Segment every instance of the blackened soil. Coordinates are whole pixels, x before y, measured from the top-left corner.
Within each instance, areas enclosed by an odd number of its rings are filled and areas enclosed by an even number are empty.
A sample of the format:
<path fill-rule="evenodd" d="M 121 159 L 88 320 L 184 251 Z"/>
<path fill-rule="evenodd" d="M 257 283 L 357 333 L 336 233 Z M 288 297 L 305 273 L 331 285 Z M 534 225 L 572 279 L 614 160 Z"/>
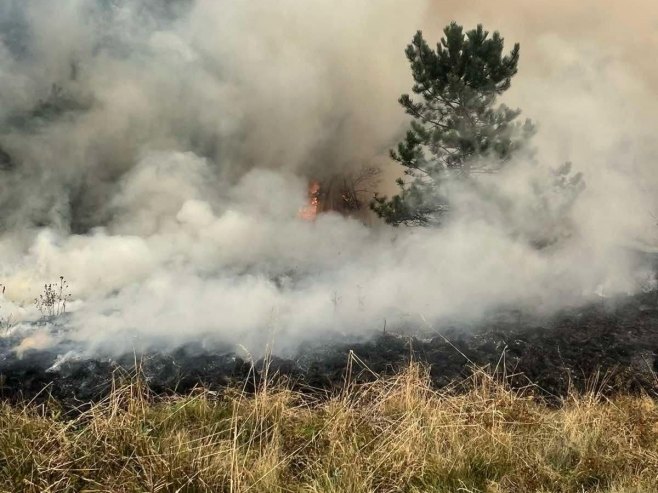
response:
<path fill-rule="evenodd" d="M 352 358 L 352 378 L 371 379 L 376 374 L 392 373 L 412 360 L 429 364 L 433 385 L 441 387 L 469 376 L 474 367 L 486 367 L 503 377 L 514 387 L 525 388 L 532 382 L 532 392 L 557 400 L 572 390 L 582 391 L 591 390 L 607 394 L 621 392 L 658 394 L 658 292 L 649 292 L 612 302 L 607 301 L 560 313 L 541 321 L 510 312 L 491 317 L 488 323 L 475 328 L 451 327 L 435 333 L 433 337 L 423 339 L 383 333 L 367 341 L 308 345 L 302 347 L 296 357 L 286 359 L 273 357 L 268 366 L 269 375 L 285 376 L 298 388 L 307 392 L 321 392 L 338 388 L 344 383 L 350 352 L 359 358 Z M 186 393 L 197 385 L 219 391 L 231 384 L 246 385 L 247 389 L 253 388 L 265 373 L 263 360 L 252 364 L 231 351 L 209 350 L 189 345 L 168 353 L 151 353 L 137 357 L 133 354 L 113 359 L 72 359 L 51 370 L 58 354 L 46 351 L 31 351 L 18 358 L 11 352 L 5 352 L 0 362 L 0 397 L 11 401 L 56 399 L 69 408 L 100 399 L 110 391 L 113 379 L 133 373 L 137 362 L 151 389 L 157 393 Z"/>

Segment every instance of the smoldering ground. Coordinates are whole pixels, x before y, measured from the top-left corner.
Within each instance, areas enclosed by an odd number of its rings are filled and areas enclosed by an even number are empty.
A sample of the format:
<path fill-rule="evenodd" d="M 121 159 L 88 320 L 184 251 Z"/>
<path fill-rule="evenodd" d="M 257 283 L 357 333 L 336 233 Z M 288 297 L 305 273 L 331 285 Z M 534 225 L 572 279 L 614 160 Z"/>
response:
<path fill-rule="evenodd" d="M 529 31 L 525 23 L 536 14 L 505 4 L 500 14 L 475 3 L 472 9 L 440 2 L 248 2 L 115 0 L 15 1 L 0 6 L 2 41 L 0 49 L 0 179 L 2 281 L 8 288 L 1 308 L 23 321 L 17 330 L 44 331 L 27 323 L 40 316 L 30 304 L 44 282 L 66 276 L 73 294 L 65 337 L 91 350 L 123 351 L 138 345 L 176 345 L 195 339 L 242 345 L 258 353 L 268 341 L 282 352 L 306 340 L 340 334 L 369 335 L 386 324 L 392 328 L 450 319 L 475 320 L 501 305 L 544 313 L 604 296 L 635 292 L 651 283 L 652 270 L 636 253 L 655 250 L 656 143 L 651 137 L 657 118 L 651 68 L 631 54 L 637 38 L 618 37 L 615 45 L 602 42 L 601 33 L 618 8 L 599 8 L 597 23 L 582 24 L 582 14 L 569 8 Z M 368 191 L 388 192 L 399 171 L 386 157 L 408 122 L 395 100 L 412 85 L 403 49 L 416 29 L 423 28 L 428 39 L 439 39 L 441 27 L 453 19 L 501 30 L 509 43 L 522 41 L 521 69 L 504 101 L 539 123 L 535 154 L 515 161 L 503 174 L 482 179 L 477 193 L 471 189 L 452 191 L 457 210 L 440 229 L 395 228 L 329 213 L 310 223 L 297 218 L 309 181 L 378 164 L 384 172 Z M 555 192 L 552 170 L 568 159 L 585 178 L 586 189 L 574 197 Z M 623 25 L 650 46 L 658 44 L 650 24 L 627 22 Z M 538 250 L 535 239 L 547 235 L 560 240 Z M 59 335 L 53 334 L 39 344 L 57 344 Z"/>

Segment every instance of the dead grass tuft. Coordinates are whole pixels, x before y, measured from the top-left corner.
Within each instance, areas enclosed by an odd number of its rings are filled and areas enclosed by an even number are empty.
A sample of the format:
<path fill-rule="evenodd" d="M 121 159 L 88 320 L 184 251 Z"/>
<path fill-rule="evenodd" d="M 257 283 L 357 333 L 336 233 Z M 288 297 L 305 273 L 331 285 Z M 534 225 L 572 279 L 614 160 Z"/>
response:
<path fill-rule="evenodd" d="M 220 395 L 199 389 L 186 397 L 161 398 L 151 395 L 140 377 L 115 386 L 108 398 L 71 420 L 62 416 L 54 405 L 44 407 L 0 405 L 0 490 L 10 492 L 135 492 L 372 492 L 590 492 L 629 493 L 654 492 L 658 483 L 658 402 L 646 396 L 622 396 L 609 400 L 595 393 L 569 396 L 557 409 L 521 392 L 514 392 L 486 371 L 475 372 L 471 379 L 439 392 L 431 388 L 427 368 L 412 363 L 403 373 L 366 384 L 353 384 L 348 377 L 343 390 L 322 400 L 306 396 L 281 385 L 261 384 L 254 395 L 232 388 Z"/>

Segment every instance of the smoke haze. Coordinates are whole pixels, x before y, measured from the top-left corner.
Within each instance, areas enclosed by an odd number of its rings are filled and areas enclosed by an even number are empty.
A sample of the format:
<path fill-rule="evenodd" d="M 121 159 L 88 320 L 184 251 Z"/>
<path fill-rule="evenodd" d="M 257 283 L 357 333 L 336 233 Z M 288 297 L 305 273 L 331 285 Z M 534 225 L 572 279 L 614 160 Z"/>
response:
<path fill-rule="evenodd" d="M 66 276 L 73 296 L 67 336 L 92 349 L 124 351 L 136 345 L 176 345 L 193 339 L 241 345 L 260 351 L 267 340 L 282 352 L 305 340 L 342 333 L 367 336 L 383 326 L 398 328 L 445 320 L 474 321 L 495 308 L 510 305 L 542 313 L 607 295 L 633 292 L 645 286 L 652 274 L 633 251 L 655 251 L 658 174 L 655 170 L 658 69 L 646 54 L 658 49 L 658 11 L 650 2 L 632 11 L 612 2 L 497 2 L 495 10 L 488 2 L 372 1 L 254 2 L 115 0 L 82 1 L 9 0 L 0 5 L 0 230 L 1 282 L 9 287 L 0 308 L 27 322 L 39 316 L 30 303 L 44 282 Z M 408 122 L 396 99 L 412 85 L 403 49 L 419 27 L 432 42 L 450 20 L 501 31 L 508 43 L 521 42 L 520 71 L 504 101 L 539 123 L 535 155 L 515 161 L 502 175 L 483 179 L 478 188 L 453 191 L 458 212 L 440 229 L 393 228 L 327 212 L 311 223 L 296 217 L 307 200 L 307 182 L 379 164 L 383 172 L 378 190 L 387 193 L 400 170 L 386 158 Z M 573 202 L 552 189 L 553 169 L 570 160 L 588 185 Z M 562 241 L 537 250 L 534 239 L 555 235 Z"/>

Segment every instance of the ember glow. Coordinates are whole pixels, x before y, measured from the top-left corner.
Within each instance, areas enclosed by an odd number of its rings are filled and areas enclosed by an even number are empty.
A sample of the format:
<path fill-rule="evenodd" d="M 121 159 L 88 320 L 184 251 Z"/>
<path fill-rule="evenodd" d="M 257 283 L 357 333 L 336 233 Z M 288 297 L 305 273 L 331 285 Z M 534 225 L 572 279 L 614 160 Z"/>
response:
<path fill-rule="evenodd" d="M 317 181 L 310 181 L 308 188 L 308 203 L 303 207 L 299 210 L 298 216 L 302 219 L 308 221 L 314 221 L 317 217 L 319 209 L 320 193 L 320 183 Z"/>

